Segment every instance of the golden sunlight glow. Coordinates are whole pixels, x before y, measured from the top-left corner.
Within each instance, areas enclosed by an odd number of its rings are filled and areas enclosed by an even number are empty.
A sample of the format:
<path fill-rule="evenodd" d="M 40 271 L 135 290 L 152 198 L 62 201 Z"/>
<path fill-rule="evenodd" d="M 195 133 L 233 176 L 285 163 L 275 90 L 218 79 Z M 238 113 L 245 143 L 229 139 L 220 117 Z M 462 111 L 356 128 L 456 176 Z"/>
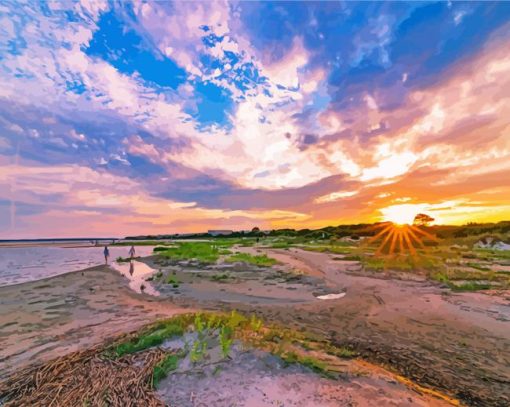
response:
<path fill-rule="evenodd" d="M 383 215 L 383 220 L 391 222 L 398 225 L 409 224 L 413 224 L 414 217 L 422 210 L 424 205 L 416 204 L 402 204 L 398 205 L 395 205 L 379 209 Z"/>
<path fill-rule="evenodd" d="M 417 255 L 417 248 L 425 248 L 424 240 L 438 241 L 438 239 L 433 235 L 413 225 L 405 224 L 384 223 L 375 227 L 382 229 L 369 239 L 369 244 L 380 240 L 380 244 L 375 253 L 377 256 L 385 254 L 392 256 L 399 253 L 400 255 L 405 254 Z"/>

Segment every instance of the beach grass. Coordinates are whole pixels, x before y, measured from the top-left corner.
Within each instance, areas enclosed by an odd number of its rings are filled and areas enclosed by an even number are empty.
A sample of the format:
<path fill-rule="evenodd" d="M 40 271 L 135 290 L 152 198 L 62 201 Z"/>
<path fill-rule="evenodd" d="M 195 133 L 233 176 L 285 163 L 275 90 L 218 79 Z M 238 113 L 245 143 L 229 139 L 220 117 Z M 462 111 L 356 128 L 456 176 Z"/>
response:
<path fill-rule="evenodd" d="M 230 263 L 241 262 L 253 265 L 267 267 L 272 266 L 278 263 L 276 260 L 266 255 L 252 255 L 248 253 L 236 253 L 225 259 L 225 261 Z"/>
<path fill-rule="evenodd" d="M 153 369 L 152 382 L 152 387 L 157 387 L 162 380 L 167 377 L 169 373 L 177 369 L 179 365 L 179 361 L 186 355 L 181 352 L 179 353 L 175 353 L 167 355 L 162 361 L 155 365 Z"/>
<path fill-rule="evenodd" d="M 158 254 L 165 258 L 173 260 L 195 260 L 204 263 L 215 263 L 218 259 L 220 255 L 219 249 L 218 247 L 206 242 L 186 242 L 177 244 L 175 247 L 170 247 L 166 250 L 158 251 Z"/>
<path fill-rule="evenodd" d="M 148 329 L 135 336 L 128 341 L 120 343 L 112 349 L 112 353 L 117 357 L 122 357 L 123 355 L 135 353 L 155 346 L 161 345 L 165 340 L 175 336 L 182 336 L 190 322 L 190 318 L 188 318 L 181 316 L 153 325 Z"/>

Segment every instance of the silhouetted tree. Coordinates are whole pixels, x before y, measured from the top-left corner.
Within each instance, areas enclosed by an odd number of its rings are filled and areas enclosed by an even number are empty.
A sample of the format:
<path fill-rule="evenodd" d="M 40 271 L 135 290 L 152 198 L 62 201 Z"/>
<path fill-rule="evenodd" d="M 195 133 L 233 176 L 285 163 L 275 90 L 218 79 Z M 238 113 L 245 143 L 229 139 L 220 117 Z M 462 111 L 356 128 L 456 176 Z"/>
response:
<path fill-rule="evenodd" d="M 416 215 L 414 219 L 413 224 L 419 226 L 429 226 L 435 219 L 428 215 L 426 214 L 420 213 Z"/>

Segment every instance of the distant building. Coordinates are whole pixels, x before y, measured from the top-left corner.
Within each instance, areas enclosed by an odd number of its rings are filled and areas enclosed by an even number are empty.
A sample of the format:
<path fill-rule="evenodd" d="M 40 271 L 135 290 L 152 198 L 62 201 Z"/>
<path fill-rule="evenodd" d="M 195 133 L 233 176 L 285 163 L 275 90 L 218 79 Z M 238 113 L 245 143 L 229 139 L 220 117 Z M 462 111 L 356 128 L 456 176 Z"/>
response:
<path fill-rule="evenodd" d="M 208 230 L 208 234 L 212 236 L 229 235 L 230 235 L 234 232 L 231 230 Z"/>

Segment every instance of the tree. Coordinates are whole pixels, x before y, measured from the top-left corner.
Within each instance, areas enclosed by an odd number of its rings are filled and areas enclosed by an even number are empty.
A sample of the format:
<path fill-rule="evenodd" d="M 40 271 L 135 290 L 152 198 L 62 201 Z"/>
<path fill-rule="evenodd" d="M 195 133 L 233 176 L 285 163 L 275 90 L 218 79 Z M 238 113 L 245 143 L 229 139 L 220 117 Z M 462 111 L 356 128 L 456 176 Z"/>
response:
<path fill-rule="evenodd" d="M 414 219 L 413 224 L 419 226 L 429 226 L 435 219 L 428 215 L 426 214 L 420 213 L 416 215 Z"/>
<path fill-rule="evenodd" d="M 253 227 L 251 232 L 254 233 L 259 233 L 260 231 L 259 227 Z"/>

